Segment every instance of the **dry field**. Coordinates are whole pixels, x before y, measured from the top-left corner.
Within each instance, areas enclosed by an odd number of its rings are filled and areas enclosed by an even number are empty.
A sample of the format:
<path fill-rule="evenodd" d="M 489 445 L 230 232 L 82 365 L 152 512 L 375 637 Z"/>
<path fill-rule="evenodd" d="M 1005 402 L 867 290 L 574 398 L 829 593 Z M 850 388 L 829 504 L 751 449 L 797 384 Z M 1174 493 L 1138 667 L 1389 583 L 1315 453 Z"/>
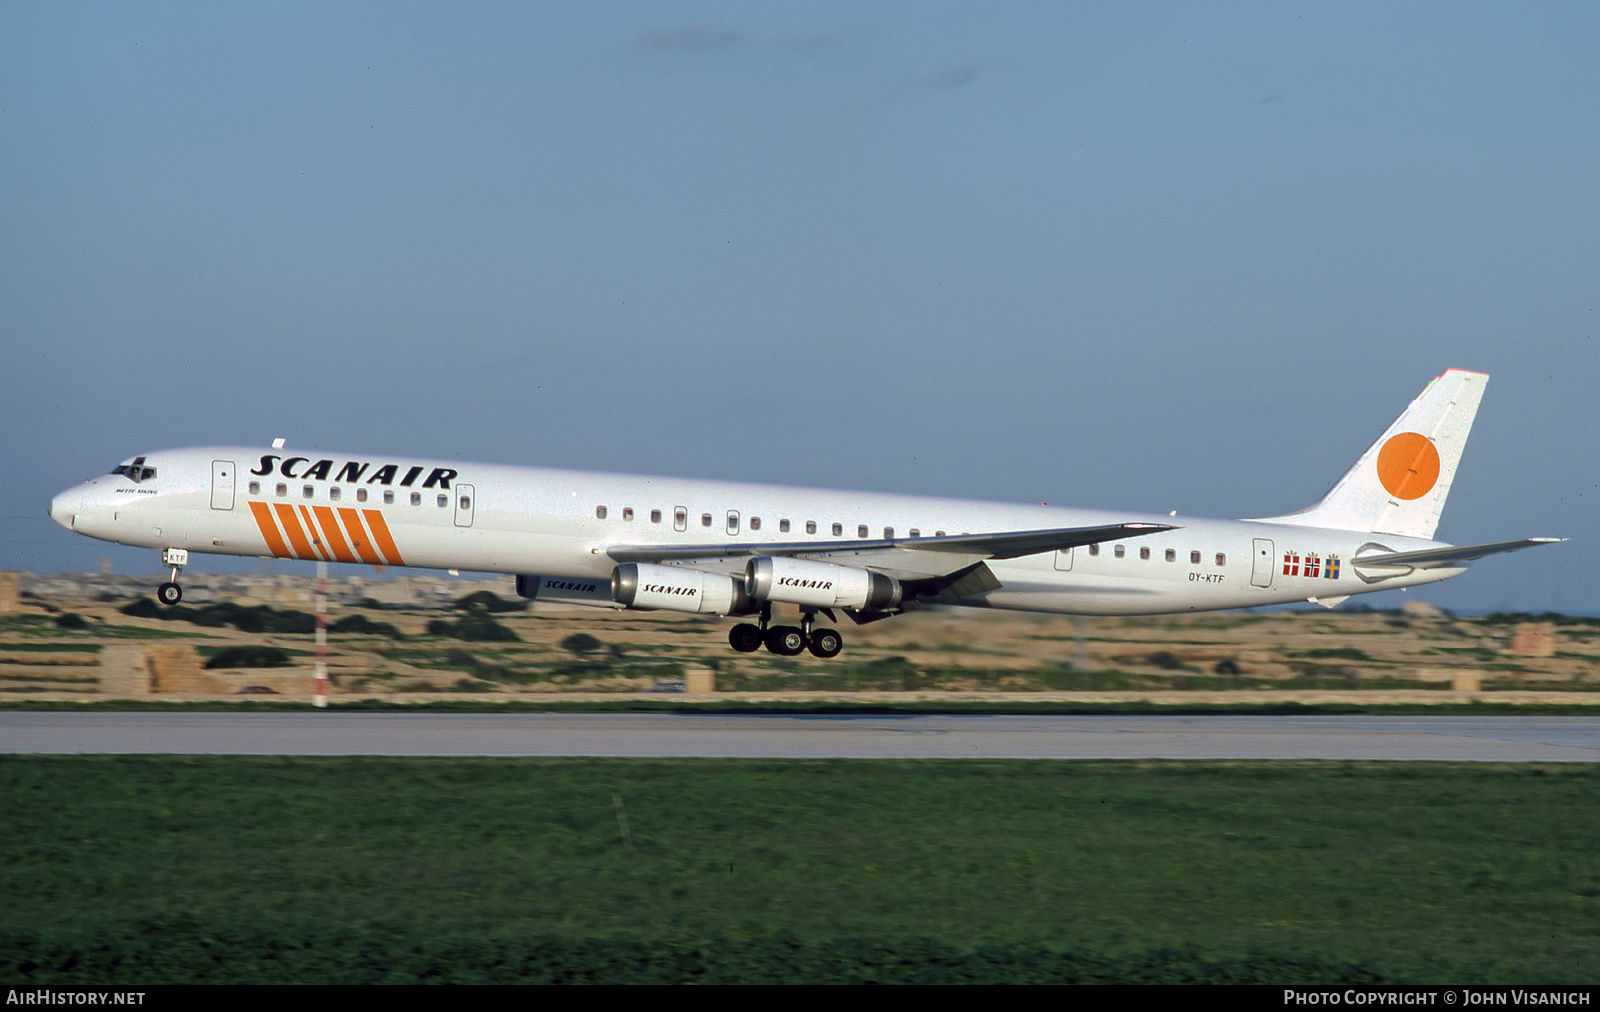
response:
<path fill-rule="evenodd" d="M 1538 622 L 1453 618 L 1417 601 L 1397 612 L 1298 611 L 1135 618 L 1081 618 L 959 609 L 929 610 L 858 628 L 844 621 L 846 652 L 835 660 L 735 654 L 725 644 L 730 621 L 675 615 L 542 606 L 484 615 L 516 638 L 493 641 L 429 633 L 429 623 L 457 621 L 464 613 L 441 603 L 330 605 L 329 623 L 354 615 L 393 626 L 402 636 L 339 632 L 329 635 L 328 666 L 335 697 L 374 696 L 416 700 L 472 692 L 494 697 L 589 698 L 674 688 L 681 681 L 691 695 L 739 693 L 742 698 L 939 695 L 1163 701 L 1324 700 L 1359 694 L 1362 700 L 1458 702 L 1467 699 L 1600 703 L 1600 621 L 1579 619 Z M 231 695 L 246 686 L 265 686 L 288 696 L 311 692 L 313 637 L 305 633 L 262 632 L 123 614 L 127 600 L 24 593 L 11 613 L 0 615 L 0 699 Z M 229 647 L 275 648 L 287 666 L 208 669 L 206 661 Z M 275 595 L 274 607 L 310 613 L 309 580 L 303 590 Z M 68 613 L 82 618 L 81 628 L 65 628 L 58 620 Z M 509 598 L 504 585 L 453 583 L 454 589 L 493 587 Z M 243 606 L 259 606 L 260 595 L 233 597 Z"/>

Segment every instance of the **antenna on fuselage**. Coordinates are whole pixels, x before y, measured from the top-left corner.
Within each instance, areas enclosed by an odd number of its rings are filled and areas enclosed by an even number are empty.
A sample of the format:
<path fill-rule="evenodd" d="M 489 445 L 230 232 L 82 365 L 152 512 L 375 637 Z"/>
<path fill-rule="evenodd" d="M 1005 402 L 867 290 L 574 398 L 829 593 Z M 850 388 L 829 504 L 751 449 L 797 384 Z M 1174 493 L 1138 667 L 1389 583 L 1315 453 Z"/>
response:
<path fill-rule="evenodd" d="M 284 437 L 277 437 L 272 440 L 271 447 L 274 449 L 280 449 L 284 448 L 286 441 Z"/>

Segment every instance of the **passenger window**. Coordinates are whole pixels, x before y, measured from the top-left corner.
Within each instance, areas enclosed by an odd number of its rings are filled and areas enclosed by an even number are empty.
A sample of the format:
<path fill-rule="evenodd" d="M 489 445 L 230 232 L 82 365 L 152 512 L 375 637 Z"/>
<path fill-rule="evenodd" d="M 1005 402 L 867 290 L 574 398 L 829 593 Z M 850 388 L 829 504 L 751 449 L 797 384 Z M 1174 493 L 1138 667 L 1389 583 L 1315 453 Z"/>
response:
<path fill-rule="evenodd" d="M 752 531 L 759 531 L 761 527 L 761 521 L 759 517 L 751 517 L 750 519 L 749 526 Z"/>
<path fill-rule="evenodd" d="M 364 488 L 358 488 L 356 491 L 356 500 L 363 503 L 368 500 L 368 490 Z"/>
<path fill-rule="evenodd" d="M 1217 553 L 1215 559 L 1215 564 L 1218 566 L 1226 566 L 1226 558 L 1225 553 Z"/>
<path fill-rule="evenodd" d="M 779 525 L 780 533 L 786 533 L 790 532 L 791 528 L 790 520 L 786 519 L 780 519 Z"/>
<path fill-rule="evenodd" d="M 410 493 L 409 501 L 411 506 L 420 506 L 421 502 L 421 493 L 414 491 Z"/>
<path fill-rule="evenodd" d="M 703 513 L 701 519 L 702 527 L 707 528 L 711 527 L 713 523 L 713 516 L 709 513 Z"/>
<path fill-rule="evenodd" d="M 1091 556 L 1098 556 L 1100 553 L 1100 548 L 1099 544 L 1090 544 L 1088 547 L 1088 554 Z"/>
<path fill-rule="evenodd" d="M 260 483 L 255 481 L 249 482 L 249 495 L 258 495 L 260 492 Z"/>
<path fill-rule="evenodd" d="M 1190 553 L 1190 564 L 1199 564 L 1201 561 L 1201 552 L 1197 550 L 1192 550 Z"/>
<path fill-rule="evenodd" d="M 842 536 L 843 530 L 842 524 L 838 523 L 833 523 L 831 529 L 833 536 Z"/>
<path fill-rule="evenodd" d="M 606 506 L 601 505 L 596 507 L 595 512 L 596 518 L 602 520 L 606 520 L 608 511 Z"/>
<path fill-rule="evenodd" d="M 1150 547 L 1141 547 L 1139 553 L 1140 560 L 1150 560 Z"/>
<path fill-rule="evenodd" d="M 329 489 L 329 496 L 330 500 L 336 501 L 341 498 L 341 488 L 336 486 Z"/>
<path fill-rule="evenodd" d="M 449 498 L 447 494 L 442 493 L 437 495 L 436 500 L 437 507 L 444 508 L 448 506 Z"/>
<path fill-rule="evenodd" d="M 678 531 L 682 531 L 686 530 L 688 513 L 685 507 L 676 507 L 674 513 L 674 529 Z"/>
<path fill-rule="evenodd" d="M 1176 559 L 1176 551 L 1170 548 L 1165 550 L 1164 555 L 1165 561 L 1169 562 L 1174 562 Z"/>
<path fill-rule="evenodd" d="M 921 535 L 918 529 L 912 528 L 914 529 L 910 529 L 908 533 L 910 538 L 919 538 Z"/>
<path fill-rule="evenodd" d="M 937 537 L 942 537 L 946 536 L 946 532 L 942 530 L 936 530 L 935 535 Z"/>
<path fill-rule="evenodd" d="M 1118 544 L 1113 547 L 1113 553 L 1114 557 L 1120 559 L 1125 557 L 1126 551 L 1126 545 Z"/>
<path fill-rule="evenodd" d="M 470 510 L 472 506 L 472 502 L 470 496 L 461 496 L 459 499 L 459 508 L 462 510 Z"/>
<path fill-rule="evenodd" d="M 883 538 L 886 540 L 892 540 L 895 536 L 893 527 L 885 527 L 883 533 Z"/>
<path fill-rule="evenodd" d="M 740 518 L 738 511 L 728 511 L 726 515 L 726 532 L 730 535 L 736 535 L 739 531 Z"/>
<path fill-rule="evenodd" d="M 314 487 L 310 485 L 305 485 L 303 488 L 303 498 L 308 499 L 312 499 L 314 496 Z"/>
<path fill-rule="evenodd" d="M 393 504 L 395 500 L 395 495 L 393 490 L 386 489 L 383 494 L 383 502 L 386 504 Z"/>
<path fill-rule="evenodd" d="M 657 524 L 661 523 L 662 519 L 662 512 L 658 509 L 653 509 L 650 513 L 650 522 Z"/>
<path fill-rule="evenodd" d="M 867 538 L 869 535 L 869 530 L 868 526 L 863 524 L 864 525 L 858 525 L 857 532 L 858 530 L 858 538 L 863 539 Z"/>
<path fill-rule="evenodd" d="M 283 497 L 287 496 L 287 485 L 283 483 L 276 484 L 275 493 L 278 497 Z"/>
<path fill-rule="evenodd" d="M 624 507 L 622 514 L 622 519 L 625 521 L 632 521 L 634 518 L 634 509 L 630 507 Z"/>
<path fill-rule="evenodd" d="M 807 521 L 805 524 L 805 533 L 813 535 L 817 533 L 817 525 L 815 521 Z"/>

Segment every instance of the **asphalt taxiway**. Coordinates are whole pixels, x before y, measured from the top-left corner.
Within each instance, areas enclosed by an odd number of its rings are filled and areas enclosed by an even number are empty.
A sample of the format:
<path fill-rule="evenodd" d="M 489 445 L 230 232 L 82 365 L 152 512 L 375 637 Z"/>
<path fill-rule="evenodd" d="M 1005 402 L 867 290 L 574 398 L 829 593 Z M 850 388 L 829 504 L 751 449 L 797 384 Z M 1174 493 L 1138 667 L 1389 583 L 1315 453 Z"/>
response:
<path fill-rule="evenodd" d="M 1600 720 L 1591 717 L 1027 715 L 889 715 L 551 714 L 114 712 L 110 713 L 0 712 L 0 753 L 24 753 L 814 758 L 990 758 L 1355 759 L 1483 761 L 1600 761 Z"/>

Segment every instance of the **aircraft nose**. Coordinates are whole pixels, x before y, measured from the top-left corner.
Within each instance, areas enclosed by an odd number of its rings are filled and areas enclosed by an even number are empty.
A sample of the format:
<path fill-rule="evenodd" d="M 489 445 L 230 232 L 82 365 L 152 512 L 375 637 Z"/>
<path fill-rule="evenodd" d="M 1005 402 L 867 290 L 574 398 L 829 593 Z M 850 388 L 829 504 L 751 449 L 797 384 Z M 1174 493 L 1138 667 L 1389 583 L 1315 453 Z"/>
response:
<path fill-rule="evenodd" d="M 73 528 L 76 515 L 83 510 L 84 494 L 81 488 L 65 490 L 50 501 L 49 514 L 52 520 L 69 530 Z"/>

